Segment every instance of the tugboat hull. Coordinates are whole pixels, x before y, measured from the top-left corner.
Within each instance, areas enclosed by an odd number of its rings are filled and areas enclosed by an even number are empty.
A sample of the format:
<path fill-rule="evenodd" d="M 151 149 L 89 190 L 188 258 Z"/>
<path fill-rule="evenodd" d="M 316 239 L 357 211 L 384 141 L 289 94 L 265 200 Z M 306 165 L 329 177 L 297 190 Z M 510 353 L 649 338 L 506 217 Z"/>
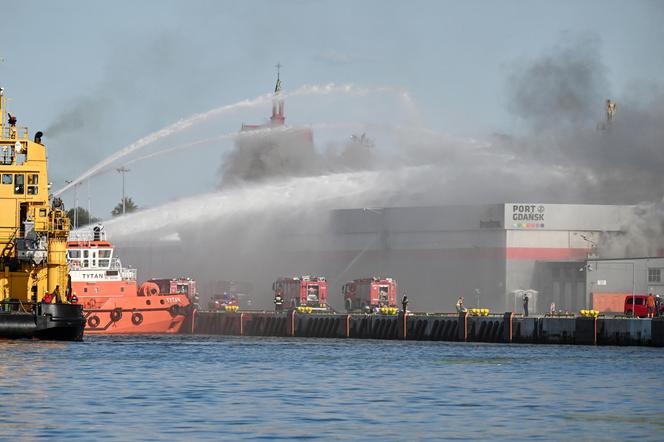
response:
<path fill-rule="evenodd" d="M 35 312 L 14 312 L 0 313 L 0 339 L 36 339 L 45 340 L 82 341 L 85 322 L 83 316 L 82 306 L 69 304 L 55 304 L 37 303 Z"/>

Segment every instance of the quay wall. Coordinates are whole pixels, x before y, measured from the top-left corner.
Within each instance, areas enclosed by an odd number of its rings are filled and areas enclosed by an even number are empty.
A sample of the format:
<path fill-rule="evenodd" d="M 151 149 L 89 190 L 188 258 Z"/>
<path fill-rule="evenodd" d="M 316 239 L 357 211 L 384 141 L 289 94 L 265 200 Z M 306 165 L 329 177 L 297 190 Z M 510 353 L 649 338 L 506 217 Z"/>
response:
<path fill-rule="evenodd" d="M 182 329 L 182 333 L 239 336 L 305 337 L 402 340 L 539 344 L 664 346 L 664 318 L 653 319 L 556 316 L 523 317 L 510 312 L 485 316 L 472 316 L 468 314 L 430 314 L 412 313 L 392 315 L 370 314 L 333 314 L 286 312 L 216 312 L 194 311 Z"/>

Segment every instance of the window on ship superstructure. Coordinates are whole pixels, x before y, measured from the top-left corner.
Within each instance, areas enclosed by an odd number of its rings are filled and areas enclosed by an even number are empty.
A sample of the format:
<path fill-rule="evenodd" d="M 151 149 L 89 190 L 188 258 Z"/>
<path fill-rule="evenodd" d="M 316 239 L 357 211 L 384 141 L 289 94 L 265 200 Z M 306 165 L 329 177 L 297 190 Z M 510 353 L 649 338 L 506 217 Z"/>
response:
<path fill-rule="evenodd" d="M 37 195 L 38 193 L 38 181 L 39 175 L 37 174 L 28 174 L 28 182 L 27 193 L 30 195 Z"/>
<path fill-rule="evenodd" d="M 23 194 L 25 193 L 24 182 L 25 178 L 23 174 L 15 174 L 14 177 L 14 193 L 17 194 Z"/>
<path fill-rule="evenodd" d="M 81 250 L 77 249 L 71 249 L 69 250 L 68 251 L 68 257 L 72 268 L 77 269 L 75 268 L 80 268 L 81 264 L 81 259 L 80 261 L 81 254 Z"/>
<path fill-rule="evenodd" d="M 98 251 L 98 255 L 99 259 L 98 261 L 99 267 L 104 268 L 108 268 L 110 264 L 110 259 L 112 251 L 109 249 L 100 249 Z"/>
<path fill-rule="evenodd" d="M 4 184 L 11 185 L 13 182 L 12 178 L 12 174 L 8 174 L 4 173 L 2 175 L 2 184 Z"/>

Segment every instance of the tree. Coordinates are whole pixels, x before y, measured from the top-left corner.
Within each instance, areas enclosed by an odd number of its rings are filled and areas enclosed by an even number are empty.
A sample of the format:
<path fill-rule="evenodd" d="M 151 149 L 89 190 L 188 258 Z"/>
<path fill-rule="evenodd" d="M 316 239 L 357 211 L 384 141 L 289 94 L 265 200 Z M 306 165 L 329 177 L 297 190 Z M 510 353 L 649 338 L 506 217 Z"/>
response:
<path fill-rule="evenodd" d="M 77 226 L 79 227 L 90 224 L 96 223 L 100 221 L 100 219 L 93 216 L 85 209 L 81 207 L 77 207 L 71 209 L 66 212 L 67 216 L 70 220 L 71 226 L 74 227 L 74 219 L 76 213 L 77 222 Z"/>
<path fill-rule="evenodd" d="M 131 197 L 124 197 L 125 213 L 130 213 L 135 211 L 139 208 L 133 201 Z M 122 199 L 115 207 L 112 212 L 111 211 L 112 216 L 119 216 L 123 214 L 123 204 Z"/>

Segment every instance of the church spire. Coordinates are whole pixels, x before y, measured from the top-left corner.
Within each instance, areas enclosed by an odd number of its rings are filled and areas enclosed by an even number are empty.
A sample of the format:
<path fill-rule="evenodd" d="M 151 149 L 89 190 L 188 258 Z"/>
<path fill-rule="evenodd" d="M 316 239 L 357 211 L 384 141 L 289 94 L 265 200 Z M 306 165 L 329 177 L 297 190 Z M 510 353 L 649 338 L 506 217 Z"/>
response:
<path fill-rule="evenodd" d="M 277 78 L 274 93 L 272 114 L 271 119 L 272 125 L 283 125 L 285 121 L 284 110 L 284 99 L 280 96 L 281 90 L 280 69 L 282 66 L 279 62 L 275 66 L 277 69 Z"/>

